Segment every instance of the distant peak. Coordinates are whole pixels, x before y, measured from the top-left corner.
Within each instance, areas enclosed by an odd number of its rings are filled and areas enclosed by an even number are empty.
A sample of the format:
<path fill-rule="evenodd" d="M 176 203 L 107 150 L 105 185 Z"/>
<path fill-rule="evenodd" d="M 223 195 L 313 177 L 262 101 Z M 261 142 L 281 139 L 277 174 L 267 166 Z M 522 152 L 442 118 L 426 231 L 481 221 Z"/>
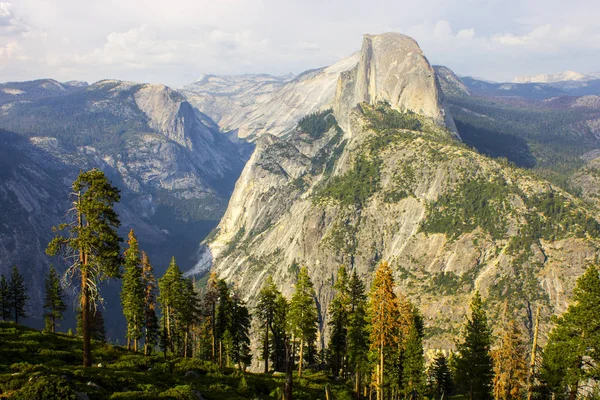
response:
<path fill-rule="evenodd" d="M 570 71 L 566 71 L 558 73 L 542 74 L 531 76 L 518 76 L 511 82 L 516 83 L 552 83 L 568 81 L 587 81 L 595 79 L 595 77 L 591 75 L 584 74 L 579 72 L 568 70 Z"/>

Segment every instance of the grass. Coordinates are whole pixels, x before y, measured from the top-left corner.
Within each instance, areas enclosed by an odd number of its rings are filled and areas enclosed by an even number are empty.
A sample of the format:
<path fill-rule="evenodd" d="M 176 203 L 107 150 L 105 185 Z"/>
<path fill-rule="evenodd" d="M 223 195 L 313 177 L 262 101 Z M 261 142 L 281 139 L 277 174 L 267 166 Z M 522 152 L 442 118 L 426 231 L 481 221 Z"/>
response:
<path fill-rule="evenodd" d="M 84 369 L 81 365 L 82 355 L 82 343 L 80 338 L 63 334 L 46 333 L 10 323 L 0 322 L 0 398 L 29 399 L 76 399 L 76 392 L 84 393 L 91 399 L 197 399 L 199 393 L 206 399 L 279 399 L 284 383 L 284 377 L 267 374 L 246 373 L 232 368 L 219 369 L 214 363 L 197 359 L 165 358 L 158 354 L 147 357 L 114 345 L 92 342 L 93 367 Z M 324 371 L 309 371 L 301 378 L 294 377 L 294 399 L 325 399 L 325 386 L 330 386 L 334 399 L 351 398 L 351 392 L 345 383 L 333 381 Z"/>

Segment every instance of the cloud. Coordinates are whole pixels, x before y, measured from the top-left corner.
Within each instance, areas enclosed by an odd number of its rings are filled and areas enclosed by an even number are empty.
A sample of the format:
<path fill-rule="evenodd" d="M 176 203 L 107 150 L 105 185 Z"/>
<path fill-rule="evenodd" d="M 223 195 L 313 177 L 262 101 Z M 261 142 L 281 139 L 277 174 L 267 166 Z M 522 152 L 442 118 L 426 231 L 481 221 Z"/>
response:
<path fill-rule="evenodd" d="M 231 74 L 264 72 L 279 75 L 328 65 L 358 49 L 363 33 L 398 31 L 415 37 L 432 63 L 445 64 L 459 73 L 481 76 L 497 80 L 511 80 L 515 75 L 566 70 L 593 71 L 600 69 L 600 27 L 595 19 L 600 12 L 600 3 L 583 0 L 573 0 L 568 6 L 561 0 L 461 0 L 460 4 L 441 0 L 423 0 L 418 4 L 408 0 L 372 0 L 367 9 L 360 0 L 331 0 L 325 3 L 308 0 L 277 1 L 273 0 L 170 0 L 122 0 L 118 2 L 82 2 L 78 0 L 21 0 L 10 3 L 0 0 L 0 73 L 5 80 L 28 79 L 51 76 L 61 80 L 78 79 L 92 81 L 109 78 L 166 83 L 175 86 L 187 83 L 202 73 Z"/>

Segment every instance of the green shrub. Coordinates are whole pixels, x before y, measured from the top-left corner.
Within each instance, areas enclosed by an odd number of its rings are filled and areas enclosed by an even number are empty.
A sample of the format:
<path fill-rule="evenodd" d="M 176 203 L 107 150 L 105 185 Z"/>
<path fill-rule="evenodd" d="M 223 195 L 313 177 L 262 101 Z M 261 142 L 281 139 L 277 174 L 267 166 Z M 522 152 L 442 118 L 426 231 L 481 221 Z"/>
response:
<path fill-rule="evenodd" d="M 188 385 L 179 385 L 181 386 L 176 386 L 164 392 L 159 395 L 160 398 L 169 398 L 179 400 L 197 400 L 196 394 L 193 388 Z"/>
<path fill-rule="evenodd" d="M 422 231 L 429 233 L 444 233 L 451 238 L 456 238 L 465 233 L 471 232 L 479 227 L 490 234 L 494 239 L 502 239 L 506 234 L 506 214 L 511 208 L 509 197 L 511 189 L 503 179 L 496 179 L 492 181 L 487 181 L 480 179 L 466 180 L 446 194 L 440 196 L 429 208 L 429 216 L 421 226 Z"/>
<path fill-rule="evenodd" d="M 76 400 L 76 395 L 74 391 L 70 386 L 69 382 L 64 378 L 60 376 L 42 376 L 34 379 L 26 384 L 17 392 L 10 399 L 21 400 Z"/>
<path fill-rule="evenodd" d="M 299 120 L 297 129 L 309 135 L 313 139 L 319 139 L 335 125 L 337 128 L 337 123 L 333 114 L 333 110 L 329 109 L 324 111 L 307 115 Z"/>
<path fill-rule="evenodd" d="M 353 168 L 342 175 L 332 178 L 327 185 L 320 190 L 316 195 L 317 201 L 321 199 L 328 198 L 338 201 L 342 206 L 353 205 L 361 208 L 366 202 L 379 188 L 380 174 L 379 170 L 381 162 L 378 158 L 370 159 L 361 154 L 356 160 Z"/>
<path fill-rule="evenodd" d="M 158 394 L 141 391 L 131 391 L 129 392 L 116 392 L 111 395 L 110 400 L 132 399 L 151 400 L 156 400 L 160 398 Z"/>

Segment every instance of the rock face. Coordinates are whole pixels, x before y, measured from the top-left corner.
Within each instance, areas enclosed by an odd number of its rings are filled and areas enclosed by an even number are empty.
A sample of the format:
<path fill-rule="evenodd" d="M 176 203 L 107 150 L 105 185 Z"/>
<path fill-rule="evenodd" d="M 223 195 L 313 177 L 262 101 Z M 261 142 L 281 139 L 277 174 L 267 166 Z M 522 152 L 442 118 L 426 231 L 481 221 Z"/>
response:
<path fill-rule="evenodd" d="M 353 266 L 369 285 L 374 270 L 381 259 L 391 263 L 400 290 L 417 304 L 426 318 L 427 346 L 449 348 L 465 316 L 471 294 L 479 289 L 490 303 L 491 317 L 497 317 L 500 303 L 509 298 L 515 314 L 531 327 L 531 309 L 543 303 L 546 315 L 563 310 L 578 274 L 598 255 L 600 225 L 578 200 L 547 182 L 469 150 L 443 124 L 445 112 L 431 68 L 412 40 L 399 35 L 366 36 L 357 66 L 343 73 L 338 82 L 334 111 L 316 114 L 284 138 L 263 134 L 256 142 L 257 147 L 237 183 L 225 215 L 211 238 L 203 243 L 199 261 L 192 273 L 201 273 L 210 268 L 236 286 L 251 305 L 266 276 L 271 274 L 284 294 L 290 296 L 299 265 L 307 266 L 316 291 L 321 315 L 321 346 L 328 336 L 326 311 L 331 300 L 334 276 L 340 264 Z M 549 204 L 560 204 L 566 211 L 557 215 Z M 403 73 L 413 77 L 418 83 L 404 82 Z M 413 99 L 402 94 L 405 88 L 417 98 Z M 332 118 L 343 120 L 339 125 Z"/>
<path fill-rule="evenodd" d="M 214 226 L 223 213 L 234 185 L 246 161 L 238 146 L 221 133 L 214 121 L 191 106 L 181 94 L 165 86 L 106 80 L 92 85 L 65 85 L 52 81 L 21 83 L 18 87 L 22 92 L 15 101 L 5 103 L 0 109 L 0 137 L 3 141 L 3 165 L 0 177 L 0 201 L 2 212 L 0 239 L 0 273 L 6 274 L 14 263 L 29 280 L 31 316 L 39 317 L 44 276 L 51 261 L 57 266 L 60 260 L 51 260 L 43 253 L 51 235 L 51 226 L 58 223 L 69 207 L 69 188 L 80 169 L 101 168 L 121 191 L 122 197 L 118 210 L 122 224 L 121 236 L 125 237 L 128 230 L 134 228 L 143 248 L 148 252 L 158 274 L 162 273 L 173 254 L 181 265 L 191 265 L 195 247 Z M 117 297 L 112 297 L 111 288 L 105 298 L 111 307 L 118 306 Z M 2 87 L 17 90 L 11 83 Z"/>
<path fill-rule="evenodd" d="M 392 108 L 402 111 L 411 111 L 432 119 L 439 125 L 444 125 L 455 130 L 453 120 L 444 108 L 435 73 L 415 40 L 407 36 L 396 33 L 386 33 L 379 35 L 365 35 L 363 41 L 359 62 L 354 68 L 341 74 L 338 83 L 334 105 L 335 114 L 339 124 L 343 129 L 348 130 L 347 118 L 349 111 L 357 104 L 364 102 L 372 104 L 379 102 L 388 102 Z"/>
<path fill-rule="evenodd" d="M 238 137 L 252 139 L 267 133 L 276 136 L 280 136 L 293 129 L 299 119 L 306 115 L 332 107 L 340 73 L 352 68 L 358 63 L 359 53 L 356 53 L 328 67 L 307 71 L 291 79 L 262 76 L 243 76 L 236 79 L 229 77 L 206 77 L 195 83 L 184 87 L 182 91 L 195 106 L 217 120 L 222 130 L 231 131 Z M 234 83 L 225 87 L 215 85 L 216 80 Z M 220 99 L 224 95 L 228 100 Z"/>
<path fill-rule="evenodd" d="M 441 88 L 444 95 L 461 96 L 468 96 L 472 94 L 469 89 L 452 70 L 444 66 L 433 66 L 439 82 Z"/>

